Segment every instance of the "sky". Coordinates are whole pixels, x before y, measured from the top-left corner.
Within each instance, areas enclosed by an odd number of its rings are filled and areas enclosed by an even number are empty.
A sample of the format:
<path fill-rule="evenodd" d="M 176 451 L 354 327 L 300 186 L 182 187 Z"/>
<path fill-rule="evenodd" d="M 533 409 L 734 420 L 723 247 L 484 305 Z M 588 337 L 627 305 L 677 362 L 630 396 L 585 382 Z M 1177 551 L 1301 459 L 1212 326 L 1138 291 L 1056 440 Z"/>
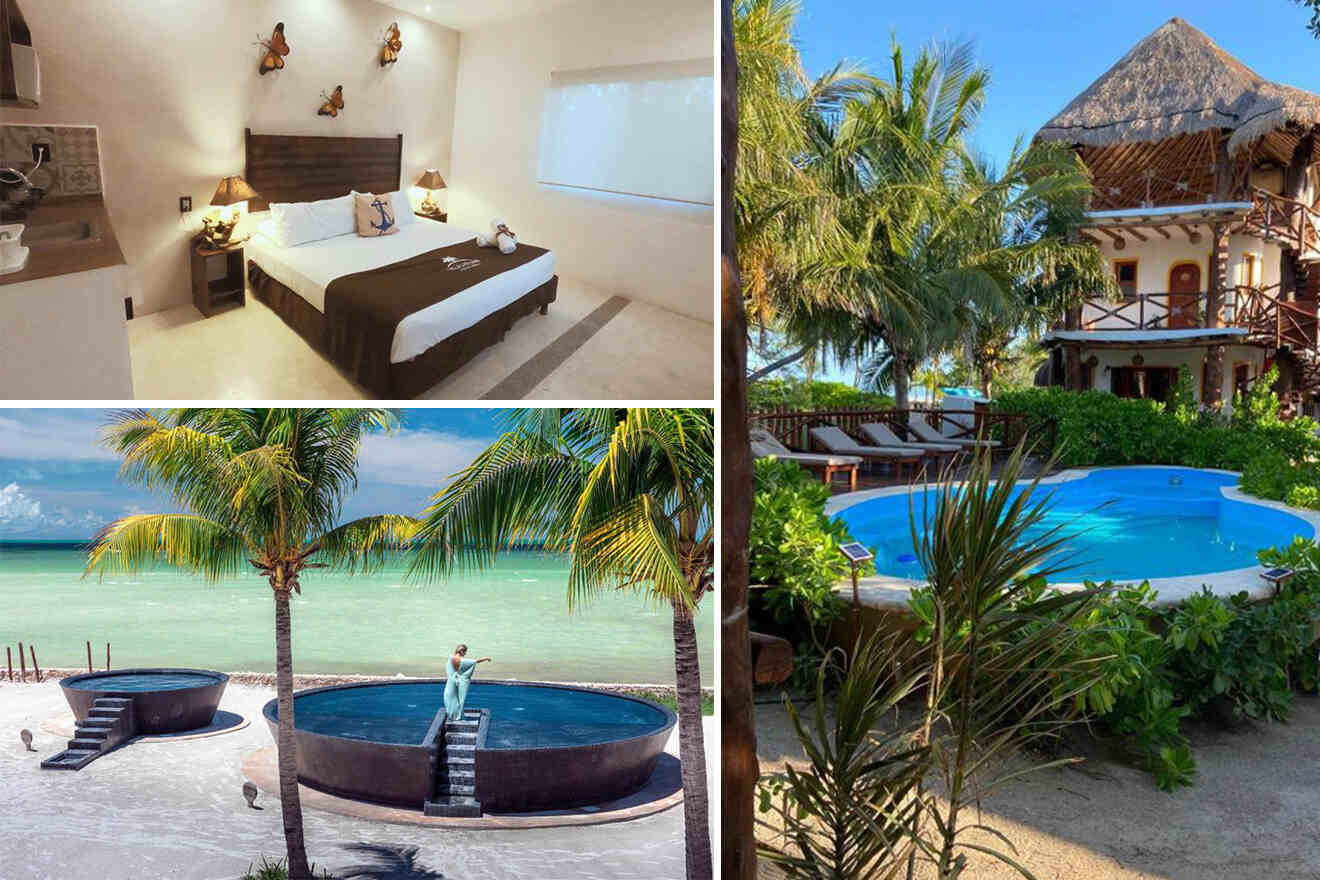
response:
<path fill-rule="evenodd" d="M 797 21 L 796 39 L 807 72 L 816 77 L 843 60 L 891 80 L 890 44 L 891 32 L 903 48 L 905 64 L 909 64 L 919 48 L 933 40 L 974 43 L 980 63 L 991 71 L 986 103 L 972 146 L 1002 169 L 1018 137 L 1024 142 L 1141 40 L 1172 17 L 1182 17 L 1265 79 L 1320 92 L 1320 44 L 1306 28 L 1311 12 L 1291 0 L 1204 1 L 1195 3 L 1137 0 L 1084 4 L 1019 0 L 949 0 L 936 4 L 875 0 L 800 0 L 802 9 Z M 852 383 L 853 369 L 830 366 L 820 372 L 819 378 Z"/>
<path fill-rule="evenodd" d="M 0 409 L 0 541 L 31 540 L 86 540 L 119 516 L 143 512 L 167 512 L 174 509 L 165 493 L 152 494 L 117 479 L 120 457 L 99 444 L 98 429 L 109 420 L 107 411 L 92 409 Z M 425 409 L 401 410 L 402 429 L 392 434 L 372 434 L 364 443 L 359 456 L 359 489 L 345 503 L 344 520 L 377 513 L 421 513 L 430 498 L 500 434 L 503 411 L 491 409 Z"/>
<path fill-rule="evenodd" d="M 1002 167 L 1017 136 L 1027 139 L 1139 41 L 1175 15 L 1183 18 L 1264 78 L 1320 92 L 1320 43 L 1306 30 L 1310 11 L 1291 0 L 1204 1 L 1197 3 L 1140 0 L 1087 4 L 1014 0 L 947 0 L 936 4 L 869 0 L 801 0 L 803 10 L 798 19 L 797 38 L 807 72 L 817 76 L 844 58 L 888 79 L 891 31 L 904 48 L 905 62 L 928 41 L 973 41 L 982 64 L 990 68 L 991 82 L 975 146 Z"/>

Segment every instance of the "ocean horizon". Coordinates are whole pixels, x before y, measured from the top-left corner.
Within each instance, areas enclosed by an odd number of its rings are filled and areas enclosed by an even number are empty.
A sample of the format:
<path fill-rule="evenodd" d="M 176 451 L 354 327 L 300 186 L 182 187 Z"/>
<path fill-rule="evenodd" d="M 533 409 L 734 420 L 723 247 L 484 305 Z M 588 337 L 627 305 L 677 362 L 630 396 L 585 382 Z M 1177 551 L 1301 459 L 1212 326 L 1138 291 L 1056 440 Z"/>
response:
<path fill-rule="evenodd" d="M 291 601 L 294 667 L 297 673 L 442 676 L 446 658 L 458 642 L 468 643 L 472 654 L 496 658 L 481 669 L 482 678 L 672 684 L 674 679 L 671 612 L 630 594 L 606 593 L 570 613 L 567 601 L 568 557 L 532 549 L 504 554 L 488 571 L 423 584 L 405 578 L 406 565 L 397 563 L 368 575 L 309 569 L 300 578 L 303 592 Z M 82 578 L 89 540 L 0 540 L 0 640 L 16 650 L 18 641 L 35 648 L 41 668 L 86 668 L 86 641 L 91 641 L 94 667 L 104 667 L 106 641 L 111 643 L 111 667 L 172 666 L 260 672 L 274 671 L 274 611 L 267 582 L 256 573 L 214 581 L 164 565 L 130 576 Z M 714 614 L 703 606 L 696 619 L 703 685 L 713 683 Z"/>

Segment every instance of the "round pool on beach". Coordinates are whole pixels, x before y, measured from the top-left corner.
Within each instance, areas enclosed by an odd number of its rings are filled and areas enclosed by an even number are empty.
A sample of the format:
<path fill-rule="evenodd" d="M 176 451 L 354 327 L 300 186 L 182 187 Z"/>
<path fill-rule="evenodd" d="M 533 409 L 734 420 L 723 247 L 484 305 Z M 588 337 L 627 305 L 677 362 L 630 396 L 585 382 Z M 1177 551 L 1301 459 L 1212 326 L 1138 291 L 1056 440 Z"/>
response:
<path fill-rule="evenodd" d="M 652 775 L 677 716 L 665 706 L 637 698 L 563 685 L 477 681 L 470 686 L 465 709 L 486 709 L 490 716 L 478 736 L 475 750 L 477 799 L 486 811 L 513 812 L 570 808 L 613 800 L 637 792 Z M 305 783 L 338 795 L 420 809 L 432 795 L 445 684 L 443 679 L 324 687 L 298 692 L 294 699 L 299 778 Z M 269 701 L 262 710 L 274 736 L 278 722 L 277 700 Z"/>
<path fill-rule="evenodd" d="M 126 698 L 133 700 L 137 734 L 170 734 L 201 728 L 211 724 L 229 678 L 226 674 L 210 670 L 171 668 L 150 668 L 87 673 L 66 677 L 59 683 L 77 721 L 85 721 L 96 699 L 106 697 Z"/>
<path fill-rule="evenodd" d="M 1289 543 L 1295 536 L 1314 537 L 1317 529 L 1301 517 L 1269 507 L 1224 496 L 1223 489 L 1238 484 L 1237 474 L 1173 467 L 1123 467 L 1092 470 L 1080 478 L 1039 485 L 1032 498 L 1050 496 L 1049 509 L 1037 533 L 1059 526 L 1062 535 L 1071 535 L 1062 552 L 1069 567 L 1055 579 L 1063 581 L 1126 581 L 1210 574 L 1256 566 L 1258 549 Z M 915 556 L 909 518 L 914 512 L 919 522 L 935 507 L 936 491 L 919 489 L 870 498 L 847 506 L 836 513 L 856 539 L 875 550 L 877 574 L 919 580 L 924 576 Z"/>

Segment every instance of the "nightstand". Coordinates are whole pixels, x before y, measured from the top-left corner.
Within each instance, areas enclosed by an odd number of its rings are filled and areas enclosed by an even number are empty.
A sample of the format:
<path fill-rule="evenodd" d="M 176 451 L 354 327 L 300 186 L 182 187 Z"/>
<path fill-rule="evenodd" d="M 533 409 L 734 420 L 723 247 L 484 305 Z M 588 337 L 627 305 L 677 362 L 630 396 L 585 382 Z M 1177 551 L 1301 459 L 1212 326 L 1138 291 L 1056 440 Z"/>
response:
<path fill-rule="evenodd" d="M 442 212 L 435 214 L 430 214 L 419 211 L 414 211 L 416 216 L 441 222 L 447 222 L 447 212 Z"/>
<path fill-rule="evenodd" d="M 190 246 L 193 305 L 207 318 L 227 306 L 243 306 L 245 302 L 245 281 L 243 249 L 240 243 L 221 249 L 213 249 L 203 244 L 201 238 L 194 238 Z M 218 273 L 217 264 L 223 267 L 223 276 L 211 277 Z"/>

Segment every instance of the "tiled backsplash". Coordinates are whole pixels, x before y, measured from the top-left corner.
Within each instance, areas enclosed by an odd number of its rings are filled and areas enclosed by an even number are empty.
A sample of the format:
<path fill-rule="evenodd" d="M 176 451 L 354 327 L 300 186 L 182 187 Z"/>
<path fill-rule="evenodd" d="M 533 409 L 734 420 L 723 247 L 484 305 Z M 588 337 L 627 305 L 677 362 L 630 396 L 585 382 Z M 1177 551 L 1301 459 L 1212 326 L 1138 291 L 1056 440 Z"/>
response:
<path fill-rule="evenodd" d="M 97 129 L 93 127 L 75 126 L 0 125 L 0 167 L 14 167 L 30 177 L 33 184 L 46 190 L 46 198 L 79 195 L 94 195 L 102 193 Z M 33 165 L 32 146 L 36 143 L 50 143 L 54 158 L 34 173 L 29 173 Z"/>

